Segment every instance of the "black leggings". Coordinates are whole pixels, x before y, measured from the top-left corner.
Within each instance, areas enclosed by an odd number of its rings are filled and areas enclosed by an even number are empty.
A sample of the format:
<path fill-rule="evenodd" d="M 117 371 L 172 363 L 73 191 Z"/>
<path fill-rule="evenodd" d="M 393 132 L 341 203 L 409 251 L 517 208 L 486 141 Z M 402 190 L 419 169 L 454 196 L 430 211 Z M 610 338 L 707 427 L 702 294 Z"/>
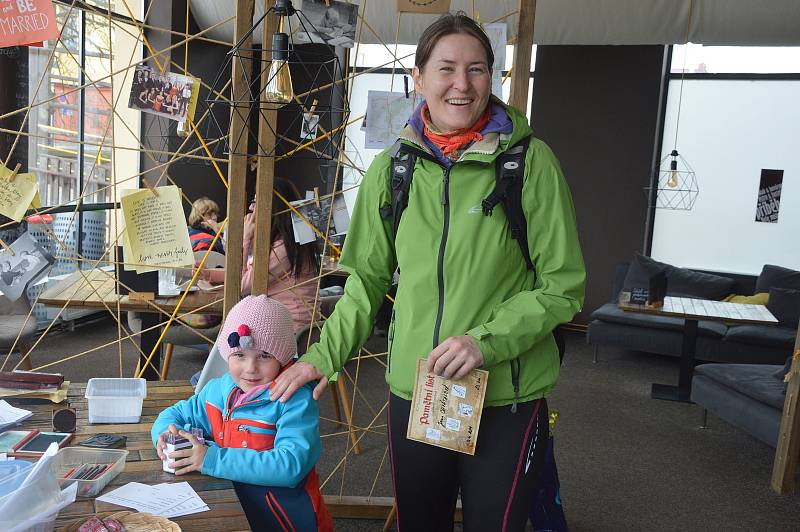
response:
<path fill-rule="evenodd" d="M 406 439 L 410 402 L 390 394 L 388 422 L 390 451 L 397 510 L 397 531 L 410 532 L 439 532 L 453 530 L 456 501 L 460 489 L 463 512 L 463 528 L 464 532 L 503 531 L 522 531 L 525 527 L 538 475 L 543 467 L 549 433 L 547 404 L 545 399 L 520 403 L 516 413 L 511 413 L 511 406 L 491 407 L 483 409 L 475 455 L 473 456 Z"/>

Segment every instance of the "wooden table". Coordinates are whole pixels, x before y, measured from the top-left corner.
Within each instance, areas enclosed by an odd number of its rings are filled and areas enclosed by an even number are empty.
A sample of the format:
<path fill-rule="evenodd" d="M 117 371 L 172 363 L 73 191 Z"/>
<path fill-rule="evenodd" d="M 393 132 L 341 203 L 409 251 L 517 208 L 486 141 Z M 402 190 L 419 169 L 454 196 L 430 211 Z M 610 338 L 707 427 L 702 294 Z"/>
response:
<path fill-rule="evenodd" d="M 28 404 L 24 400 L 9 398 L 8 402 L 34 412 L 33 416 L 21 425 L 26 429 L 52 430 L 52 411 L 68 406 L 76 410 L 78 421 L 73 445 L 97 433 L 124 434 L 127 438 L 127 460 L 123 472 L 113 479 L 101 494 L 108 492 L 130 482 L 138 482 L 152 485 L 168 482 L 188 482 L 209 507 L 210 511 L 179 517 L 173 519 L 184 531 L 229 531 L 250 530 L 248 522 L 230 481 L 206 476 L 196 473 L 178 476 L 163 472 L 162 465 L 150 440 L 150 427 L 160 411 L 193 393 L 193 388 L 184 381 L 148 382 L 148 394 L 144 401 L 141 422 L 137 424 L 88 424 L 87 402 L 84 396 L 86 383 L 70 384 L 67 403 Z M 61 510 L 56 523 L 57 527 L 98 512 L 117 511 L 125 508 L 91 498 L 78 498 L 74 503 Z"/>
<path fill-rule="evenodd" d="M 120 312 L 135 311 L 142 313 L 142 332 L 140 336 L 140 346 L 145 355 L 149 356 L 159 337 L 161 332 L 157 325 L 166 321 L 168 316 L 174 312 L 180 300 L 180 296 L 159 297 L 151 301 L 132 299 L 127 295 L 116 294 L 116 282 L 113 271 L 94 269 L 74 273 L 45 290 L 38 298 L 38 302 L 48 306 L 77 308 L 110 309 L 114 312 L 119 306 Z M 180 306 L 179 315 L 200 309 L 203 314 L 223 315 L 223 295 L 221 291 L 204 292 L 196 291 L 188 294 Z M 147 367 L 143 376 L 149 380 L 157 380 L 161 362 L 160 351 Z"/>
<path fill-rule="evenodd" d="M 630 303 L 630 292 L 621 292 L 618 306 L 625 311 L 682 318 L 684 322 L 679 379 L 678 386 L 652 383 L 651 397 L 657 399 L 690 402 L 691 384 L 695 361 L 698 320 L 719 321 L 740 324 L 760 324 L 775 325 L 779 322 L 764 305 L 733 303 L 719 301 L 666 296 L 662 308 L 655 308 L 644 305 Z"/>

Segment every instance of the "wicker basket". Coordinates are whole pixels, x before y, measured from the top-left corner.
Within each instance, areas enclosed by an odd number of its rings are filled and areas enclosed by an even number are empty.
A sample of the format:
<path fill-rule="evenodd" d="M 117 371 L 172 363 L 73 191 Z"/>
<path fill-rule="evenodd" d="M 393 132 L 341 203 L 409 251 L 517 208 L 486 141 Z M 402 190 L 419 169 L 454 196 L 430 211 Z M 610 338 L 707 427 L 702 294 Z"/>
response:
<path fill-rule="evenodd" d="M 97 517 L 101 519 L 113 518 L 120 522 L 125 528 L 127 532 L 180 532 L 181 528 L 175 523 L 163 517 L 153 515 L 148 513 L 127 511 L 120 511 L 116 512 L 104 512 L 81 518 L 66 525 L 59 530 L 62 532 L 76 532 L 82 524 L 92 517 Z"/>

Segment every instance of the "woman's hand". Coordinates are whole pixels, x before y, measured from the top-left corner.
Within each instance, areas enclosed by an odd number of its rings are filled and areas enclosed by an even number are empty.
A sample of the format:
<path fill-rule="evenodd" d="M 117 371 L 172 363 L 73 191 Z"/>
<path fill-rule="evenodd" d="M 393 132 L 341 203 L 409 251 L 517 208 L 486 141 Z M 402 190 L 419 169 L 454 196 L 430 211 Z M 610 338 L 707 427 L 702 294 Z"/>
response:
<path fill-rule="evenodd" d="M 466 376 L 468 372 L 483 365 L 484 359 L 475 339 L 471 336 L 466 335 L 447 338 L 430 353 L 427 359 L 427 370 L 445 378 L 457 380 Z"/>
<path fill-rule="evenodd" d="M 171 460 L 168 467 L 175 470 L 175 475 L 182 475 L 194 471 L 200 471 L 208 448 L 198 440 L 196 436 L 186 431 L 181 430 L 177 433 L 191 442 L 192 448 L 181 449 L 170 453 L 169 459 Z"/>
<path fill-rule="evenodd" d="M 313 399 L 318 400 L 328 383 L 328 379 L 313 365 L 303 362 L 297 362 L 281 373 L 276 379 L 270 387 L 270 396 L 273 401 L 285 402 L 301 387 L 309 382 L 316 380 L 319 381 L 313 391 Z"/>
<path fill-rule="evenodd" d="M 219 233 L 219 224 L 216 219 L 216 217 L 206 217 L 203 221 L 204 224 L 215 233 Z"/>

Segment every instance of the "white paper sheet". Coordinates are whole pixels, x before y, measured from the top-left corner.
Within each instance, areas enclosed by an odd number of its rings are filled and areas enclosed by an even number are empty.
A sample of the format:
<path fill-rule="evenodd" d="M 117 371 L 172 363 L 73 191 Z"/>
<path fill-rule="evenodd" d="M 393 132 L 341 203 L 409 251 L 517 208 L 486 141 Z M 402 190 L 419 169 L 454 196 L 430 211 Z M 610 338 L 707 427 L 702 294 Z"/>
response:
<path fill-rule="evenodd" d="M 12 406 L 4 400 L 0 400 L 0 432 L 1 432 L 14 425 L 32 416 L 32 411 L 26 410 Z"/>
<path fill-rule="evenodd" d="M 139 511 L 169 518 L 211 510 L 187 482 L 175 483 L 166 483 L 153 486 L 132 482 L 97 498 L 97 500 L 135 509 Z"/>

